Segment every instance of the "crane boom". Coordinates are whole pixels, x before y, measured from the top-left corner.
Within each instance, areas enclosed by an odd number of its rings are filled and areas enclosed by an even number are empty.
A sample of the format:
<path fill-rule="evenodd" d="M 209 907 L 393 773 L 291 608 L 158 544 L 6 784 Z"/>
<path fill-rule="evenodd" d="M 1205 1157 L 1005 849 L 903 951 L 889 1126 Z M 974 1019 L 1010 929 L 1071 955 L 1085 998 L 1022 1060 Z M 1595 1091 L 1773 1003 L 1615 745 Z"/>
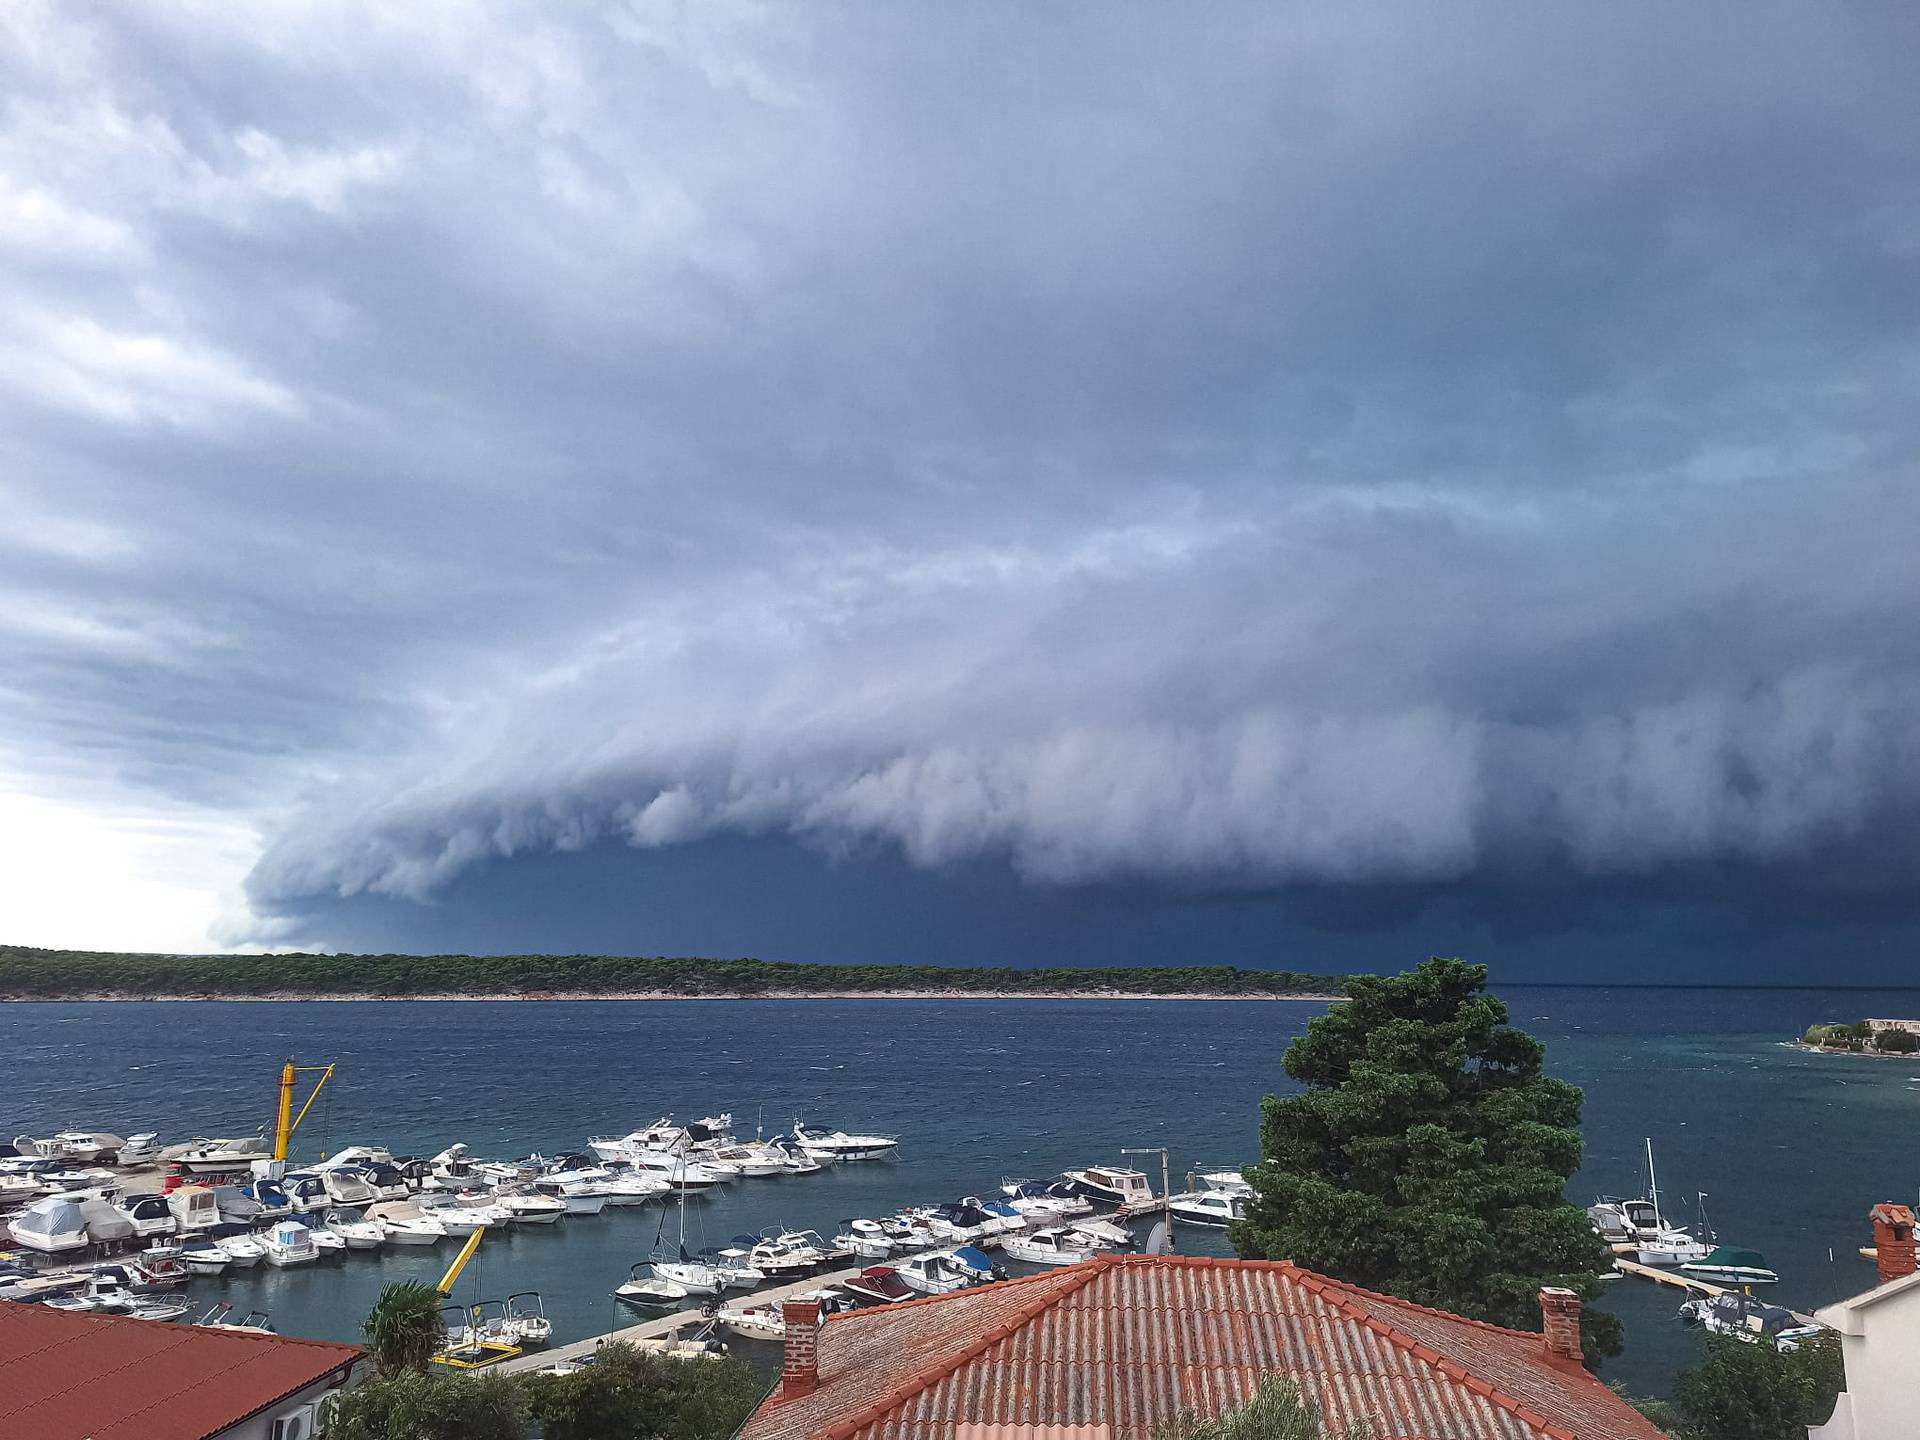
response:
<path fill-rule="evenodd" d="M 485 1233 L 485 1226 L 480 1226 L 473 1231 L 462 1249 L 435 1288 L 444 1296 L 449 1295 L 460 1274 L 476 1251 Z"/>

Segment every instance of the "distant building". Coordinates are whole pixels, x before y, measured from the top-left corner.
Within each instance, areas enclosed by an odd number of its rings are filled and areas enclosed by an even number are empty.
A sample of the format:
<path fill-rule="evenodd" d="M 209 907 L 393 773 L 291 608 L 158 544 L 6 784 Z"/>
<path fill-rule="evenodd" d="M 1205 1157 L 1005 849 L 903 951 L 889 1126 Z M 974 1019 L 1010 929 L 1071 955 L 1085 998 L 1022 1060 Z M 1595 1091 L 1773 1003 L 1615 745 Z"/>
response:
<path fill-rule="evenodd" d="M 1580 1299 L 1564 1289 L 1542 1291 L 1545 1335 L 1494 1327 L 1333 1281 L 1286 1262 L 1249 1262 L 1186 1257 L 1108 1256 L 1024 1279 L 832 1317 L 820 1325 L 815 1303 L 787 1301 L 784 1377 L 739 1433 L 741 1440 L 1141 1440 L 1186 1410 L 1217 1413 L 1250 1400 L 1266 1375 L 1294 1380 L 1336 1426 L 1365 1419 L 1373 1440 L 1662 1440 L 1661 1432 L 1588 1372 L 1579 1361 Z"/>
<path fill-rule="evenodd" d="M 1884 1031 L 1902 1031 L 1920 1036 L 1920 1020 L 1900 1019 L 1878 1019 L 1870 1018 L 1864 1021 L 1870 1032 L 1877 1033 Z"/>
<path fill-rule="evenodd" d="M 1815 1318 L 1840 1333 L 1847 1384 L 1828 1423 L 1808 1429 L 1811 1440 L 1908 1440 L 1920 1431 L 1920 1267 L 1916 1267 L 1915 1214 L 1906 1205 L 1880 1204 L 1871 1211 L 1880 1284 L 1863 1294 L 1816 1311 Z"/>
<path fill-rule="evenodd" d="M 309 1440 L 325 1417 L 328 1398 L 346 1386 L 364 1353 L 359 1347 L 104 1315 L 72 1313 L 38 1305 L 0 1303 L 0 1435 L 7 1440 Z"/>

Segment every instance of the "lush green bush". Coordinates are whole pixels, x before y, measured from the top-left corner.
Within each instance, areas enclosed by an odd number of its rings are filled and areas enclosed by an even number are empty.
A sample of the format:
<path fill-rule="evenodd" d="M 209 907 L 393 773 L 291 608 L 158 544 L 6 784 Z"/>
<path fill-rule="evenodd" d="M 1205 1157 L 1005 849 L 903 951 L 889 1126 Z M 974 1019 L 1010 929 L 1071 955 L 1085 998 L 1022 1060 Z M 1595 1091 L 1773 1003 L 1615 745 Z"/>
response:
<path fill-rule="evenodd" d="M 1792 1352 L 1781 1352 L 1768 1342 L 1752 1343 L 1710 1334 L 1703 1336 L 1703 1352 L 1678 1376 L 1671 1402 L 1662 1408 L 1659 1422 L 1678 1440 L 1804 1440 L 1809 1426 L 1824 1424 L 1831 1416 L 1837 1394 L 1845 1386 L 1839 1337 L 1826 1334 Z"/>
<path fill-rule="evenodd" d="M 1883 1053 L 1910 1054 L 1920 1050 L 1920 1038 L 1908 1031 L 1901 1029 L 1885 1029 L 1875 1033 L 1872 1043 L 1875 1049 Z"/>
<path fill-rule="evenodd" d="M 723 1440 L 737 1429 L 768 1389 L 744 1362 L 732 1358 L 683 1360 L 650 1355 L 616 1341 L 597 1350 L 593 1364 L 567 1376 L 532 1376 L 526 1382 L 532 1412 L 546 1440 Z"/>
<path fill-rule="evenodd" d="M 1244 1258 L 1291 1259 L 1335 1278 L 1512 1328 L 1540 1328 L 1539 1289 L 1563 1286 L 1591 1300 L 1600 1296 L 1613 1258 L 1584 1213 L 1565 1200 L 1566 1181 L 1580 1167 L 1580 1089 L 1542 1073 L 1544 1046 L 1509 1023 L 1505 1004 L 1485 993 L 1486 967 L 1435 958 L 1399 977 L 1357 976 L 1346 981 L 1347 1000 L 1315 1019 L 1284 1056 L 1286 1074 L 1306 1087 L 1303 1093 L 1264 1101 L 1263 1164 L 1252 1173 L 1256 1196 L 1229 1236 Z M 1588 1305 L 1583 1316 L 1583 1338 L 1590 1363 L 1621 1348 L 1618 1320 Z"/>
<path fill-rule="evenodd" d="M 492 1374 L 427 1373 L 406 1371 L 374 1378 L 344 1393 L 327 1432 L 328 1440 L 525 1440 L 530 1431 L 530 1414 L 524 1389 L 514 1376 Z M 627 1440 L 627 1436 L 609 1432 L 604 1440 Z"/>
<path fill-rule="evenodd" d="M 248 996 L 365 994 L 386 997 L 432 994 L 661 993 L 691 997 L 789 992 L 1096 993 L 1116 990 L 1149 994 L 1274 995 L 1329 993 L 1340 983 L 1334 978 L 1288 971 L 1219 966 L 1090 967 L 1062 969 L 896 965 L 830 965 L 666 957 L 406 955 L 286 955 L 234 956 L 148 955 L 46 950 L 0 945 L 0 998 L 51 999 L 91 994 Z"/>

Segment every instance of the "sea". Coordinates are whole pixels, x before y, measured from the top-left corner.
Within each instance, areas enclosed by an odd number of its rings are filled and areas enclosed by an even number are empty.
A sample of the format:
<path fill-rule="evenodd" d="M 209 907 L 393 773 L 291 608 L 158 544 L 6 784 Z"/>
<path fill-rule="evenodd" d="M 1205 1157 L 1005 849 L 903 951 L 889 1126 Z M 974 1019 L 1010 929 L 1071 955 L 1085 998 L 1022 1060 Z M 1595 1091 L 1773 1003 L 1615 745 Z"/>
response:
<path fill-rule="evenodd" d="M 1323 1005 L 1312 1002 L 890 999 L 637 1002 L 0 1003 L 0 1132 L 42 1135 L 62 1127 L 161 1132 L 162 1141 L 253 1133 L 272 1122 L 281 1062 L 338 1066 L 294 1139 L 295 1163 L 359 1142 L 425 1156 L 459 1140 L 485 1158 L 559 1153 L 672 1116 L 684 1120 L 730 1111 L 741 1134 L 783 1132 L 796 1120 L 902 1137 L 893 1159 L 835 1166 L 815 1175 L 737 1181 L 686 1206 L 690 1249 L 778 1226 L 834 1233 L 844 1218 L 994 1191 L 1005 1178 L 1050 1177 L 1070 1166 L 1122 1163 L 1124 1150 L 1167 1148 L 1177 1189 L 1188 1171 L 1257 1161 L 1262 1097 L 1290 1091 L 1281 1056 Z M 1649 1138 L 1670 1218 L 1689 1221 L 1702 1191 L 1721 1240 L 1761 1251 L 1782 1278 L 1769 1297 L 1803 1311 L 1871 1287 L 1868 1211 L 1878 1201 L 1914 1202 L 1919 1174 L 1920 1060 L 1810 1054 L 1787 1043 L 1817 1020 L 1920 1015 L 1920 990 L 1503 987 L 1513 1021 L 1545 1041 L 1549 1071 L 1584 1088 L 1584 1164 L 1567 1189 L 1572 1201 L 1638 1192 Z M 488 1236 L 454 1292 L 459 1301 L 538 1290 L 560 1340 L 585 1338 L 639 1319 L 610 1297 L 635 1264 L 679 1240 L 679 1211 L 652 1205 Z M 384 1283 L 438 1279 L 454 1252 L 445 1245 L 352 1255 L 289 1271 L 262 1267 L 192 1284 L 191 1299 L 266 1311 L 281 1334 L 350 1341 Z M 1664 1394 L 1698 1342 L 1677 1318 L 1680 1291 L 1622 1277 L 1604 1302 L 1625 1321 L 1627 1349 L 1602 1372 L 1635 1394 Z M 1222 1232 L 1180 1228 L 1175 1243 L 1189 1253 L 1229 1254 Z M 1158 1153 L 1131 1158 L 1160 1185 Z"/>

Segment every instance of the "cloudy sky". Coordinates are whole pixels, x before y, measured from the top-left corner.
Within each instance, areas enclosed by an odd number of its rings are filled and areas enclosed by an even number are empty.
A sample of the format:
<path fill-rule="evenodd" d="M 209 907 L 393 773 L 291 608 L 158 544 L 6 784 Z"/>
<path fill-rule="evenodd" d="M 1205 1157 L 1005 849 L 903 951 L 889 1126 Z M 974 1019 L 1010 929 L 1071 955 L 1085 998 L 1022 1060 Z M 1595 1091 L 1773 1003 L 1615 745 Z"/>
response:
<path fill-rule="evenodd" d="M 11 3 L 0 25 L 0 939 L 43 945 L 657 950 L 818 958 L 1223 959 L 1329 964 L 1458 948 L 1575 979 L 1612 954 L 1649 976 L 1734 973 L 1755 954 L 1786 973 L 1912 974 L 1920 873 L 1920 13 L 1907 5 L 1414 6 L 250 5 Z"/>

